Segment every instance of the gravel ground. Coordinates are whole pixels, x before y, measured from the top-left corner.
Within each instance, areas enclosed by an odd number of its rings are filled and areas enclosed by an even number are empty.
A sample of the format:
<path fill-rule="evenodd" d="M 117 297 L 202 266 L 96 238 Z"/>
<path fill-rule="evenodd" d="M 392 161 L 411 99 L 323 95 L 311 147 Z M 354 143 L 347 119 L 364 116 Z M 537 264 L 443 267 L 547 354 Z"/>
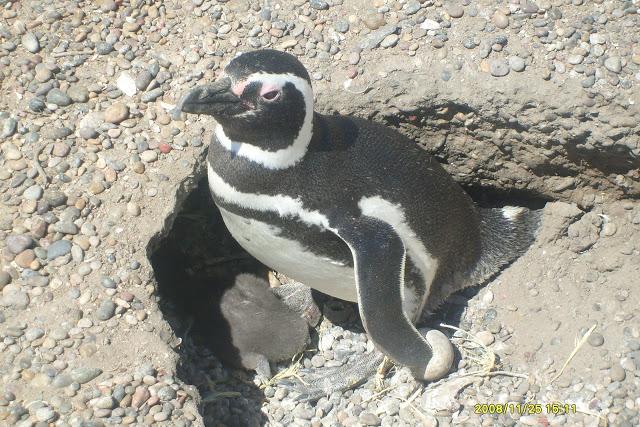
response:
<path fill-rule="evenodd" d="M 0 1 L 0 316 L 0 424 L 25 426 L 138 425 L 510 425 L 640 425 L 640 387 L 640 201 L 640 4 L 636 1 L 357 1 L 327 0 L 261 1 Z M 445 162 L 451 173 L 475 195 L 536 205 L 548 200 L 542 234 L 528 253 L 485 286 L 456 295 L 428 321 L 434 327 L 444 322 L 470 332 L 481 345 L 462 341 L 466 334 L 447 329 L 461 350 L 457 371 L 437 384 L 418 385 L 404 369 L 391 370 L 381 391 L 372 381 L 353 391 L 332 395 L 313 404 L 295 402 L 281 386 L 259 387 L 252 373 L 227 369 L 193 339 L 168 303 L 161 304 L 149 257 L 167 235 L 185 199 L 203 177 L 202 160 L 213 123 L 168 115 L 176 100 L 192 85 L 213 79 L 234 52 L 261 47 L 283 48 L 299 56 L 308 67 L 318 94 L 318 110 L 357 114 L 396 126 Z M 306 367 L 340 366 L 351 353 L 371 349 L 352 305 L 320 298 L 324 315 L 317 341 L 299 362 Z M 541 414 L 485 414 L 474 405 L 506 402 L 542 404 Z M 547 404 L 573 405 L 566 414 L 553 414 Z M 562 372 L 562 367 L 582 336 L 585 340 Z M 463 376 L 489 367 L 503 373 Z"/>

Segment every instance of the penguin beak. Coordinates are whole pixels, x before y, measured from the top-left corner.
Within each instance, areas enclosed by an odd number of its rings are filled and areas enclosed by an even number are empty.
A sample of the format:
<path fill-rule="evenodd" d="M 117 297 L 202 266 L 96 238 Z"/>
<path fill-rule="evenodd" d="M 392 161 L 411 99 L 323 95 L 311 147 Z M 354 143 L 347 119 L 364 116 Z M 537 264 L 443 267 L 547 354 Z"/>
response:
<path fill-rule="evenodd" d="M 211 84 L 198 86 L 185 95 L 176 107 L 176 110 L 183 112 L 197 114 L 204 114 L 214 116 L 229 116 L 237 114 L 241 103 L 241 99 L 232 92 L 232 83 L 230 77 L 225 77 Z"/>

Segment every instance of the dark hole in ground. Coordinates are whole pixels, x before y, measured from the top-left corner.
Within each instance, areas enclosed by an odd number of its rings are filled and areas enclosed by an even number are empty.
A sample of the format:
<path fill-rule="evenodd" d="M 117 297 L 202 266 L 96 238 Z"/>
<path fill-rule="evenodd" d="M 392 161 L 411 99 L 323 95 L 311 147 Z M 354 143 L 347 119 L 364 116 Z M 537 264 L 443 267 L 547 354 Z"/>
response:
<path fill-rule="evenodd" d="M 200 409 L 207 426 L 222 423 L 229 425 L 263 425 L 268 421 L 260 409 L 265 399 L 264 392 L 252 383 L 253 373 L 239 369 L 231 369 L 234 349 L 232 345 L 222 347 L 221 343 L 231 343 L 226 322 L 221 316 L 214 303 L 239 273 L 248 272 L 265 277 L 268 270 L 243 250 L 228 233 L 219 213 L 211 199 L 205 177 L 187 198 L 176 217 L 169 233 L 158 245 L 151 258 L 159 288 L 161 310 L 181 341 L 179 375 L 187 383 L 197 385 L 204 401 Z M 541 208 L 545 202 L 544 198 L 524 192 L 506 191 L 476 187 L 466 189 L 481 207 L 513 205 Z M 313 297 L 330 321 L 356 333 L 364 332 L 355 305 L 317 293 Z M 469 300 L 477 294 L 482 287 L 464 289 L 453 296 L 430 318 L 427 326 L 438 328 L 440 322 L 466 328 L 466 324 L 461 324 Z M 227 354 L 225 368 L 214 354 Z M 442 330 L 448 334 L 452 331 Z"/>

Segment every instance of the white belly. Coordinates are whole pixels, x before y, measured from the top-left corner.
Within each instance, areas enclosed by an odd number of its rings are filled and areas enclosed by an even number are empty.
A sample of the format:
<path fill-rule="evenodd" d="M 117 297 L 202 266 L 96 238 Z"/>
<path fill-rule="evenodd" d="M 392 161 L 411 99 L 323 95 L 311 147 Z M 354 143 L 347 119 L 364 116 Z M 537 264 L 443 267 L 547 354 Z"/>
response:
<path fill-rule="evenodd" d="M 223 219 L 230 232 L 243 248 L 262 263 L 293 279 L 322 292 L 341 299 L 356 302 L 357 295 L 353 268 L 310 252 L 296 241 L 281 237 L 279 228 L 260 221 L 245 218 L 220 208 Z"/>

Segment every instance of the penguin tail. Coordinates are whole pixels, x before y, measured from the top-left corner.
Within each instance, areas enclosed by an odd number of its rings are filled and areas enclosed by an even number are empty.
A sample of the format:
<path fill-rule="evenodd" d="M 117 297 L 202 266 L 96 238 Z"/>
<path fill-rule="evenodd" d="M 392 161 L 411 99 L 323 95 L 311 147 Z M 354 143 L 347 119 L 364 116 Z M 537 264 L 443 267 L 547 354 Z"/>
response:
<path fill-rule="evenodd" d="M 480 209 L 482 255 L 472 276 L 476 284 L 486 280 L 523 254 L 531 245 L 534 241 L 541 223 L 542 215 L 542 210 L 531 210 L 524 207 L 507 206 L 500 208 L 486 208 Z"/>

